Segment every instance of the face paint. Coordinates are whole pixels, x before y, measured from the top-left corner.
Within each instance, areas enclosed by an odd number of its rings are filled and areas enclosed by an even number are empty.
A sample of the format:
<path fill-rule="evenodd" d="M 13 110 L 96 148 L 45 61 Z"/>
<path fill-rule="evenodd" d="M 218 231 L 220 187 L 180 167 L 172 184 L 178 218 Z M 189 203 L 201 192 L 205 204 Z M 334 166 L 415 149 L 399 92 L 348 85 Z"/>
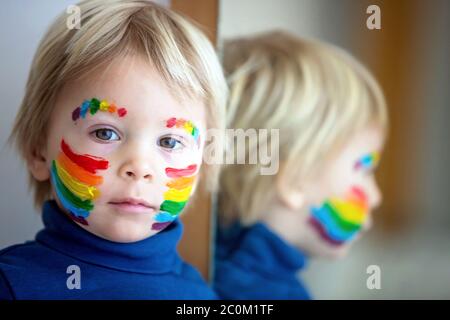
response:
<path fill-rule="evenodd" d="M 366 170 L 370 170 L 374 168 L 378 165 L 380 158 L 380 153 L 378 152 L 373 152 L 371 153 L 366 155 L 360 158 L 355 164 L 355 169 L 357 170 L 362 169 Z"/>
<path fill-rule="evenodd" d="M 174 117 L 169 119 L 166 123 L 166 127 L 170 128 L 174 127 L 179 128 L 183 128 L 188 134 L 192 135 L 197 143 L 199 143 L 199 131 L 197 127 L 190 121 L 182 119 L 178 119 Z"/>
<path fill-rule="evenodd" d="M 72 113 L 72 121 L 76 121 L 80 118 L 85 118 L 88 113 L 95 115 L 99 111 L 107 112 L 112 113 L 117 113 L 119 117 L 123 117 L 127 114 L 127 110 L 124 108 L 118 108 L 114 103 L 110 103 L 105 100 L 100 101 L 96 98 L 92 98 L 91 100 L 85 100 L 82 105 L 76 108 Z"/>
<path fill-rule="evenodd" d="M 108 168 L 108 161 L 102 158 L 95 157 L 90 155 L 79 155 L 73 152 L 63 139 L 61 142 L 61 151 L 56 160 L 52 160 L 51 179 L 58 197 L 61 203 L 70 213 L 72 218 L 76 221 L 88 226 L 86 219 L 94 207 L 92 201 L 96 199 L 100 194 L 99 190 L 95 187 L 103 182 L 103 177 L 96 175 L 97 170 L 104 170 Z"/>
<path fill-rule="evenodd" d="M 152 226 L 152 230 L 161 230 L 170 224 L 176 218 L 186 205 L 192 190 L 192 186 L 195 178 L 194 174 L 198 166 L 194 164 L 182 169 L 166 168 L 166 174 L 169 178 L 173 178 L 166 184 L 169 188 L 164 194 L 164 200 L 160 207 L 160 210 L 155 217 L 155 222 Z"/>
<path fill-rule="evenodd" d="M 368 206 L 367 197 L 363 190 L 358 187 L 353 187 L 346 199 L 332 198 L 327 201 L 319 208 L 313 207 L 311 211 L 310 223 L 328 243 L 335 245 L 340 245 L 353 239 L 359 231 L 367 218 Z"/>

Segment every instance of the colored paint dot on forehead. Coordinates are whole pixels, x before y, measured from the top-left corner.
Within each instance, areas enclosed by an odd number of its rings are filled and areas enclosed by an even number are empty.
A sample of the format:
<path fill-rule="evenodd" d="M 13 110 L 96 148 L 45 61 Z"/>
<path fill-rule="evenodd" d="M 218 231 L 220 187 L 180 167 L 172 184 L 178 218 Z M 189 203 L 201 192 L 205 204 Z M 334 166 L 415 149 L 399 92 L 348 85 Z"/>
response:
<path fill-rule="evenodd" d="M 117 111 L 117 112 L 119 116 L 119 117 L 123 117 L 127 114 L 127 110 L 124 108 L 119 108 Z"/>
<path fill-rule="evenodd" d="M 166 121 L 166 127 L 170 128 L 174 127 L 184 129 L 188 134 L 193 136 L 197 143 L 199 142 L 199 131 L 197 127 L 190 121 L 181 118 L 177 118 L 173 117 Z"/>
<path fill-rule="evenodd" d="M 95 115 L 99 111 L 111 113 L 116 113 L 120 117 L 124 117 L 127 113 L 127 109 L 122 107 L 117 107 L 114 103 L 110 103 L 106 100 L 100 100 L 96 98 L 93 98 L 89 100 L 84 100 L 80 106 L 73 110 L 72 115 L 72 121 L 76 121 L 80 118 L 84 119 L 88 113 Z"/>
<path fill-rule="evenodd" d="M 379 152 L 372 152 L 360 158 L 355 164 L 355 169 L 370 169 L 377 166 L 379 162 L 380 158 L 380 156 Z"/>

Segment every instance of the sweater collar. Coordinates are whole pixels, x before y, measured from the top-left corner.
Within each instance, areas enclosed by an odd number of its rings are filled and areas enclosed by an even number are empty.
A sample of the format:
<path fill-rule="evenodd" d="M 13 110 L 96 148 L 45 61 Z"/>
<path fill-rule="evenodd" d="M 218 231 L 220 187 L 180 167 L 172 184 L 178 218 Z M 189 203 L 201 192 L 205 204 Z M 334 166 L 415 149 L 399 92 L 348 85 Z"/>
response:
<path fill-rule="evenodd" d="M 281 277 L 290 277 L 298 271 L 306 266 L 307 258 L 301 251 L 286 242 L 273 232 L 264 224 L 259 222 L 247 228 L 242 229 L 237 242 L 238 250 L 234 251 L 231 258 L 238 263 L 246 267 L 250 270 L 255 269 L 260 270 L 268 274 L 275 275 Z"/>
<path fill-rule="evenodd" d="M 182 262 L 176 250 L 177 245 L 182 233 L 182 224 L 178 219 L 159 233 L 143 240 L 131 243 L 120 243 L 107 240 L 90 233 L 76 224 L 60 210 L 56 202 L 52 200 L 44 204 L 42 217 L 45 228 L 37 234 L 36 240 L 60 253 L 82 261 L 104 267 L 128 272 L 145 273 L 162 273 L 171 272 L 180 273 Z"/>

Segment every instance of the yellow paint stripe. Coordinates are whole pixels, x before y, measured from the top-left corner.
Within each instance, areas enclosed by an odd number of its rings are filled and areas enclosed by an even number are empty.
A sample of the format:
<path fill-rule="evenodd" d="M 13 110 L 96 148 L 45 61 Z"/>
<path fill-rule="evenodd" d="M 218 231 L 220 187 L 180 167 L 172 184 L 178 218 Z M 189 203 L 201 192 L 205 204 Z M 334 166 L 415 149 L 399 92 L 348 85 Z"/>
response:
<path fill-rule="evenodd" d="M 97 188 L 93 186 L 89 186 L 73 178 L 67 171 L 63 169 L 57 161 L 55 163 L 58 176 L 65 186 L 74 194 L 78 197 L 83 200 L 91 200 L 95 199 L 99 196 L 99 192 Z"/>
<path fill-rule="evenodd" d="M 109 107 L 109 103 L 105 100 L 103 100 L 100 102 L 99 109 L 102 111 L 108 111 Z"/>
<path fill-rule="evenodd" d="M 350 202 L 344 201 L 337 199 L 331 199 L 330 204 L 335 210 L 339 217 L 344 220 L 356 224 L 362 224 L 366 217 L 366 210 L 364 210 L 358 205 Z"/>
<path fill-rule="evenodd" d="M 168 200 L 172 201 L 179 202 L 187 201 L 189 197 L 192 190 L 192 186 L 179 190 L 170 188 L 167 192 L 164 193 L 164 200 Z"/>

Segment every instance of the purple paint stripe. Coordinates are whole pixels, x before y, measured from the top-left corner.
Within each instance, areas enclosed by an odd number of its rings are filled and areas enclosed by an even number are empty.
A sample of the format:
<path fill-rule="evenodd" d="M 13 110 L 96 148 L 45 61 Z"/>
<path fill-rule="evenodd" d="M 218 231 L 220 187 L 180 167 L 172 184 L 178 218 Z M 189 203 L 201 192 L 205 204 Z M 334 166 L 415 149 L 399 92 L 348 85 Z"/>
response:
<path fill-rule="evenodd" d="M 170 222 L 158 223 L 154 223 L 152 226 L 152 230 L 156 230 L 159 231 L 165 228 L 172 223 L 171 220 Z"/>
<path fill-rule="evenodd" d="M 69 216 L 72 220 L 81 224 L 87 226 L 89 225 L 86 219 L 80 216 L 78 216 L 74 215 L 71 211 L 69 215 Z"/>

